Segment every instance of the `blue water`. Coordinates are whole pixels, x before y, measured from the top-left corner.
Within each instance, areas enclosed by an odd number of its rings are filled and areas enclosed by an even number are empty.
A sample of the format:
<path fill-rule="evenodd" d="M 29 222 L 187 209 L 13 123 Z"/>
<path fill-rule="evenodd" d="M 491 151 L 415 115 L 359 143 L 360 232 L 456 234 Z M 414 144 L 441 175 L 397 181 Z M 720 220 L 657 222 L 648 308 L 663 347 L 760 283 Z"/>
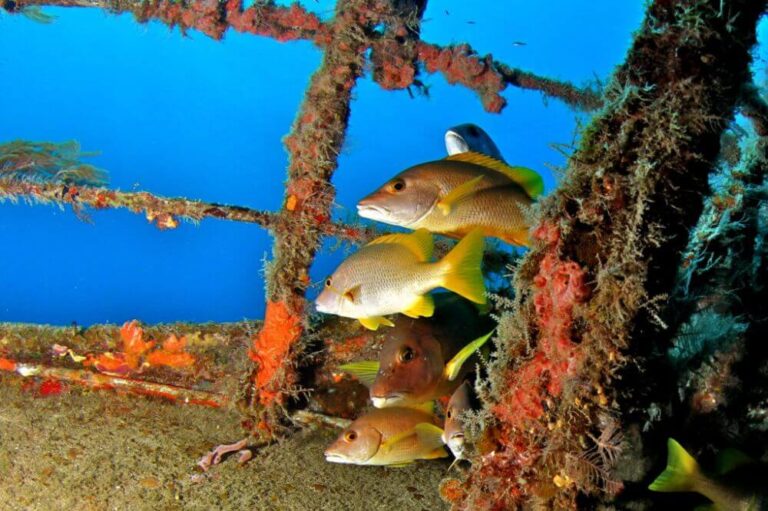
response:
<path fill-rule="evenodd" d="M 17 139 L 62 141 L 76 138 L 86 151 L 101 151 L 90 162 L 109 171 L 110 187 L 276 210 L 281 205 L 287 156 L 280 139 L 289 132 L 309 78 L 319 64 L 322 53 L 308 42 L 278 43 L 269 39 L 229 32 L 221 43 L 193 31 L 185 36 L 158 23 L 139 25 L 128 15 L 116 16 L 92 9 L 45 9 L 58 17 L 52 25 L 41 25 L 17 15 L 0 14 L 1 141 Z M 3 204 L 0 208 L 0 320 L 83 325 L 139 319 L 146 322 L 195 321 L 229 321 L 262 317 L 264 310 L 263 261 L 271 255 L 271 237 L 258 226 L 213 220 L 161 232 L 142 217 L 123 210 L 91 212 L 92 224 L 56 207 Z M 438 75 L 425 75 L 431 97 L 411 99 L 406 91 L 384 91 L 367 76 L 356 86 L 347 142 L 335 176 L 339 219 L 353 216 L 356 201 L 402 168 L 444 156 L 443 132 L 453 125 L 473 121 L 492 135 L 508 161 L 540 170 L 550 191 L 557 181 L 547 165 L 563 165 L 564 159 L 550 144 L 573 144 L 578 115 L 556 100 L 544 101 L 539 93 L 508 88 L 504 94 L 509 104 L 501 115 L 487 114 L 472 91 L 449 85 Z M 605 81 L 623 58 L 642 16 L 644 2 L 607 0 L 534 2 L 519 0 L 477 2 L 432 0 L 427 10 L 422 34 L 424 41 L 445 44 L 467 41 L 480 51 L 516 67 L 582 85 L 596 78 Z M 324 250 L 312 268 L 311 278 L 317 282 L 333 269 L 344 253 Z M 307 0 L 306 5 L 325 16 L 331 15 L 333 2 Z"/>

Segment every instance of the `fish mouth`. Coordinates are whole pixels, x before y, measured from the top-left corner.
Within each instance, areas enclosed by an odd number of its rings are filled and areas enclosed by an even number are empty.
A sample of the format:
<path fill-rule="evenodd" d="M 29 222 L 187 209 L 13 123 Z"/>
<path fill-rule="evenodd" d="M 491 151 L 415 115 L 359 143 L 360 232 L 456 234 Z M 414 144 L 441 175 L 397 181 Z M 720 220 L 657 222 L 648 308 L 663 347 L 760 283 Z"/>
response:
<path fill-rule="evenodd" d="M 456 132 L 452 130 L 448 130 L 445 135 L 446 148 L 449 155 L 459 154 L 470 150 L 469 146 L 466 141 L 461 135 Z"/>
<path fill-rule="evenodd" d="M 372 404 L 377 408 L 384 408 L 396 405 L 400 403 L 404 400 L 404 396 L 401 394 L 391 394 L 384 397 L 377 397 L 371 396 Z"/>
<path fill-rule="evenodd" d="M 365 218 L 377 221 L 383 221 L 391 216 L 388 208 L 382 206 L 370 204 L 366 204 L 365 200 L 358 202 L 357 207 L 358 215 Z"/>
<path fill-rule="evenodd" d="M 353 462 L 347 458 L 343 456 L 336 454 L 329 453 L 325 453 L 325 457 L 326 461 L 331 463 L 348 464 L 353 464 Z"/>
<path fill-rule="evenodd" d="M 451 436 L 446 443 L 456 458 L 460 458 L 463 452 L 464 448 L 464 434 L 456 433 Z"/>

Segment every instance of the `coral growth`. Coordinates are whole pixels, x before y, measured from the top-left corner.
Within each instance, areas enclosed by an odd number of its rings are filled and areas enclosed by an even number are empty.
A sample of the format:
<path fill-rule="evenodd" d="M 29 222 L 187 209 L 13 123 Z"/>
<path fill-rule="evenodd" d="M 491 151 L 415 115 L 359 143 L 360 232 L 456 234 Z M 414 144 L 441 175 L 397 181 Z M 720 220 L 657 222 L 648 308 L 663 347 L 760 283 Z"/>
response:
<path fill-rule="evenodd" d="M 103 185 L 106 181 L 106 173 L 100 169 L 82 162 L 81 158 L 92 155 L 80 152 L 80 145 L 75 141 L 59 143 L 18 140 L 0 144 L 0 179 L 5 180 L 12 179 L 94 186 Z"/>

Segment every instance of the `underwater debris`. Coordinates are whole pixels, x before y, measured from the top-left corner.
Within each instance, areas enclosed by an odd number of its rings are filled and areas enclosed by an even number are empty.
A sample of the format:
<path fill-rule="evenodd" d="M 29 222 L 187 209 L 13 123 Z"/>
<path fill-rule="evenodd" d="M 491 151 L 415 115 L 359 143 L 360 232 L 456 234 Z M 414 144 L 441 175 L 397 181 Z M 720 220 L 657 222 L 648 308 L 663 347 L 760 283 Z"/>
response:
<path fill-rule="evenodd" d="M 81 158 L 94 155 L 81 152 L 79 144 L 75 141 L 71 141 L 59 143 L 49 142 L 36 142 L 21 140 L 17 140 L 0 144 L 0 180 L 18 180 L 79 185 L 97 186 L 105 184 L 107 179 L 107 173 L 91 165 L 82 162 Z"/>
<path fill-rule="evenodd" d="M 500 94 L 508 85 L 541 92 L 547 97 L 557 98 L 579 110 L 595 110 L 601 106 L 600 92 L 589 88 L 581 89 L 571 84 L 517 69 L 496 61 L 489 55 L 481 57 L 467 44 L 443 47 L 418 40 L 419 22 L 426 4 L 424 0 L 410 0 L 406 2 L 359 2 L 354 7 L 366 29 L 353 33 L 355 39 L 366 39 L 365 44 L 370 47 L 375 80 L 385 89 L 406 89 L 423 83 L 418 77 L 417 62 L 430 73 L 442 72 L 450 83 L 458 83 L 477 92 L 487 112 L 499 113 L 507 102 Z M 181 3 L 171 0 L 146 1 L 132 0 L 115 3 L 110 0 L 15 0 L 4 2 L 0 7 L 11 13 L 40 5 L 63 7 L 98 7 L 117 14 L 129 12 L 141 23 L 156 19 L 172 28 L 178 26 L 182 33 L 193 28 L 219 41 L 229 28 L 245 33 L 273 38 L 278 41 L 307 40 L 326 50 L 336 36 L 338 19 L 324 22 L 296 2 L 287 7 L 271 2 L 256 2 L 243 10 L 243 0 L 212 1 L 196 0 Z M 375 29 L 381 22 L 386 27 L 383 34 Z"/>
<path fill-rule="evenodd" d="M 539 242 L 520 264 L 516 276 L 516 308 L 501 319 L 497 359 L 490 365 L 490 384 L 480 396 L 496 420 L 487 426 L 464 487 L 466 498 L 453 506 L 465 509 L 515 508 L 532 499 L 549 508 L 572 509 L 588 495 L 610 494 L 618 488 L 593 477 L 594 471 L 573 460 L 585 459 L 580 438 L 599 437 L 599 415 L 613 409 L 619 422 L 630 421 L 647 378 L 633 372 L 634 365 L 624 366 L 627 357 L 640 365 L 647 353 L 670 339 L 657 328 L 650 299 L 669 293 L 687 232 L 698 218 L 723 129 L 738 103 L 741 85 L 748 80 L 749 49 L 755 42 L 755 23 L 765 8 L 765 2 L 738 2 L 739 17 L 731 27 L 719 13 L 719 1 L 655 2 L 648 5 L 646 18 L 606 94 L 605 106 L 585 131 L 579 148 L 568 161 L 568 172 L 560 188 L 541 202 L 541 223 L 535 234 Z M 692 66 L 678 55 L 695 55 L 707 47 L 707 59 Z M 598 472 L 610 478 L 609 466 Z"/>
<path fill-rule="evenodd" d="M 384 87 L 400 88 L 417 83 L 417 62 L 479 92 L 487 109 L 498 112 L 505 105 L 500 93 L 507 84 L 538 89 L 588 109 L 604 105 L 599 117 L 586 130 L 562 188 L 541 204 L 542 222 L 536 232 L 537 245 L 518 267 L 515 300 L 502 316 L 489 382 L 480 385 L 486 410 L 469 419 L 471 428 L 483 430 L 467 481 L 449 480 L 440 490 L 456 508 L 513 507 L 531 502 L 560 509 L 613 496 L 619 490 L 611 472 L 619 457 L 620 427 L 648 410 L 643 388 L 669 383 L 661 371 L 656 383 L 632 373 L 632 367 L 648 370 L 649 351 L 667 352 L 670 338 L 682 322 L 694 323 L 703 318 L 668 318 L 654 308 L 670 290 L 685 235 L 698 215 L 725 122 L 737 106 L 754 120 L 759 135 L 765 133 L 765 105 L 743 92 L 756 21 L 766 2 L 736 0 L 727 4 L 735 13 L 724 17 L 722 1 L 654 1 L 625 65 L 621 67 L 602 101 L 597 94 L 507 68 L 465 46 L 444 48 L 417 42 L 418 22 L 424 2 L 401 2 L 414 18 L 405 24 L 402 11 L 354 0 L 340 1 L 335 22 L 322 22 L 295 3 L 291 8 L 259 3 L 245 10 L 240 2 L 131 2 L 118 5 L 97 0 L 51 0 L 52 5 L 98 6 L 133 11 L 140 20 L 156 19 L 221 38 L 228 26 L 281 39 L 310 39 L 328 50 L 286 144 L 292 156 L 283 212 L 271 214 L 188 201 L 46 183 L 0 182 L 0 191 L 21 190 L 18 195 L 74 204 L 87 200 L 95 207 L 127 207 L 147 201 L 139 210 L 169 226 L 194 209 L 204 208 L 200 217 L 245 218 L 272 228 L 276 235 L 275 258 L 269 273 L 266 323 L 257 335 L 248 334 L 256 364 L 245 399 L 248 413 L 261 420 L 248 423 L 270 434 L 273 423 L 292 417 L 269 415 L 297 392 L 299 358 L 308 343 L 305 299 L 308 269 L 322 235 L 335 232 L 360 241 L 368 234 L 354 226 L 328 227 L 334 191 L 329 182 L 344 138 L 352 88 L 363 69 L 365 49 L 373 48 L 374 74 Z M 700 295 L 697 303 L 712 305 L 723 321 L 732 322 L 727 332 L 745 334 L 745 343 L 732 342 L 733 356 L 721 349 L 726 335 L 692 356 L 680 356 L 686 362 L 712 352 L 712 373 L 698 372 L 699 410 L 746 404 L 748 424 L 738 423 L 738 434 L 766 426 L 766 401 L 752 389 L 725 403 L 720 398 L 725 375 L 758 373 L 765 358 L 763 348 L 755 350 L 755 339 L 765 339 L 764 308 L 766 206 L 758 201 L 767 194 L 756 172 L 746 183 L 753 191 L 743 234 L 723 244 L 729 247 L 755 239 L 748 262 L 751 291 L 738 290 L 739 301 L 748 312 L 745 332 L 735 332 L 736 309 L 720 296 Z M 173 369 L 193 367 L 181 339 L 167 335 L 143 337 L 136 324 L 127 329 L 122 351 L 108 351 L 84 358 L 110 372 L 139 372 L 147 363 Z M 160 396 L 173 388 L 104 374 L 19 361 L 2 347 L 0 370 L 138 389 Z M 54 349 L 61 363 L 76 364 L 84 351 L 64 342 Z M 731 277 L 735 275 L 704 258 L 692 286 L 716 267 Z M 346 343 L 334 357 L 365 349 L 360 338 Z M 726 211 L 734 207 L 734 197 L 720 197 L 712 206 Z M 405 50 L 396 50 L 392 37 L 406 38 Z M 764 161 L 765 141 L 754 148 Z M 661 333 L 656 326 L 664 322 L 671 328 Z"/>

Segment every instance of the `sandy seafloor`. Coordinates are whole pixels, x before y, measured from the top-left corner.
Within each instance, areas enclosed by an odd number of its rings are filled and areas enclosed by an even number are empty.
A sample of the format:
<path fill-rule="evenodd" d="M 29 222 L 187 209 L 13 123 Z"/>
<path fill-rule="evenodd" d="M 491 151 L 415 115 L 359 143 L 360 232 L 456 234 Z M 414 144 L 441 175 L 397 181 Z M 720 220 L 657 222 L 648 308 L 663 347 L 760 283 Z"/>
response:
<path fill-rule="evenodd" d="M 227 509 L 250 510 L 438 510 L 448 508 L 440 499 L 437 488 L 450 463 L 445 460 L 419 462 L 403 468 L 361 467 L 326 463 L 321 453 L 336 434 L 331 431 L 307 432 L 262 449 L 252 461 L 240 467 L 232 457 L 209 471 L 207 477 L 192 477 L 200 472 L 194 463 L 215 444 L 237 440 L 243 436 L 236 413 L 195 406 L 182 406 L 145 398 L 71 389 L 58 396 L 40 397 L 36 391 L 21 389 L 19 379 L 0 375 L 0 510 L 206 510 Z"/>

